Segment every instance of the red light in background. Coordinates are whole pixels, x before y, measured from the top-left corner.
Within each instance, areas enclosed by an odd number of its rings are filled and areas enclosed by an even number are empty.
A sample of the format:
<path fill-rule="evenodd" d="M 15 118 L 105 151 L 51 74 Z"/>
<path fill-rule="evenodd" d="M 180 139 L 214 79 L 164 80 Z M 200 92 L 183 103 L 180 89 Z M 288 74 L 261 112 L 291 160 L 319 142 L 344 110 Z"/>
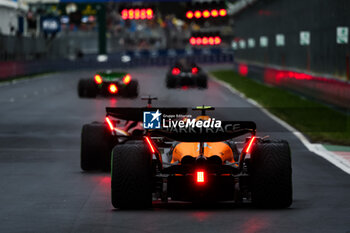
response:
<path fill-rule="evenodd" d="M 133 9 L 129 9 L 128 14 L 128 19 L 133 19 L 134 17 L 134 10 Z"/>
<path fill-rule="evenodd" d="M 146 10 L 147 19 L 152 19 L 153 17 L 153 10 L 149 8 Z"/>
<path fill-rule="evenodd" d="M 202 43 L 203 45 L 207 45 L 209 42 L 207 37 L 203 37 L 202 39 Z"/>
<path fill-rule="evenodd" d="M 216 45 L 221 44 L 221 38 L 217 36 L 214 38 L 214 42 Z"/>
<path fill-rule="evenodd" d="M 114 129 L 114 127 L 110 119 L 108 118 L 110 117 L 106 117 L 105 119 L 107 123 L 108 124 L 111 131 L 115 130 Z"/>
<path fill-rule="evenodd" d="M 129 74 L 127 74 L 127 75 L 123 77 L 123 83 L 126 85 L 130 83 L 131 79 L 131 75 Z"/>
<path fill-rule="evenodd" d="M 194 12 L 194 17 L 198 19 L 199 17 L 200 19 L 202 15 L 201 11 L 198 10 Z"/>
<path fill-rule="evenodd" d="M 208 38 L 209 45 L 214 45 L 214 38 L 213 37 L 209 37 L 209 40 Z"/>
<path fill-rule="evenodd" d="M 220 9 L 219 11 L 219 15 L 223 17 L 227 15 L 227 13 L 226 9 Z"/>
<path fill-rule="evenodd" d="M 175 75 L 179 75 L 180 73 L 180 69 L 176 67 L 175 66 L 172 70 L 172 74 Z"/>
<path fill-rule="evenodd" d="M 140 17 L 140 9 L 135 9 L 134 11 L 135 19 L 139 19 Z"/>
<path fill-rule="evenodd" d="M 215 36 L 217 37 L 192 37 L 189 39 L 189 43 L 192 45 L 217 45 L 221 44 L 222 40 L 219 36 Z"/>
<path fill-rule="evenodd" d="M 198 68 L 197 67 L 193 67 L 192 70 L 192 74 L 197 74 L 198 72 Z"/>
<path fill-rule="evenodd" d="M 191 45 L 195 45 L 196 43 L 196 38 L 195 37 L 191 37 L 190 39 L 190 43 Z"/>
<path fill-rule="evenodd" d="M 146 19 L 146 9 L 141 9 L 140 14 L 140 18 L 142 19 Z"/>
<path fill-rule="evenodd" d="M 196 179 L 197 183 L 204 183 L 205 181 L 204 171 L 197 171 L 196 174 Z"/>
<path fill-rule="evenodd" d="M 243 76 L 247 76 L 248 72 L 248 66 L 245 64 L 239 64 L 238 70 L 239 74 Z"/>
<path fill-rule="evenodd" d="M 186 14 L 186 18 L 190 19 L 194 18 L 192 17 L 194 16 L 192 11 L 188 11 Z"/>
<path fill-rule="evenodd" d="M 97 74 L 97 75 L 94 76 L 95 83 L 97 84 L 101 84 L 102 82 L 102 77 L 101 76 Z"/>
<path fill-rule="evenodd" d="M 250 140 L 245 152 L 248 153 L 250 153 L 250 150 L 252 145 L 255 140 L 256 137 L 254 135 Z"/>
<path fill-rule="evenodd" d="M 128 19 L 128 10 L 127 9 L 123 9 L 121 13 L 122 17 L 124 20 Z"/>
<path fill-rule="evenodd" d="M 114 84 L 110 84 L 109 87 L 109 92 L 112 94 L 114 94 L 118 92 L 118 89 L 116 85 Z"/>
<path fill-rule="evenodd" d="M 138 20 L 141 19 L 143 20 L 147 18 L 148 19 L 152 19 L 153 17 L 153 11 L 151 8 L 145 9 L 135 8 L 137 9 L 124 9 L 121 11 L 121 15 L 124 20 L 130 19 L 134 19 Z"/>
<path fill-rule="evenodd" d="M 211 16 L 214 17 L 218 17 L 219 14 L 217 10 L 215 9 L 211 11 Z"/>
<path fill-rule="evenodd" d="M 209 18 L 210 16 L 210 12 L 208 10 L 204 10 L 202 14 L 204 18 Z"/>

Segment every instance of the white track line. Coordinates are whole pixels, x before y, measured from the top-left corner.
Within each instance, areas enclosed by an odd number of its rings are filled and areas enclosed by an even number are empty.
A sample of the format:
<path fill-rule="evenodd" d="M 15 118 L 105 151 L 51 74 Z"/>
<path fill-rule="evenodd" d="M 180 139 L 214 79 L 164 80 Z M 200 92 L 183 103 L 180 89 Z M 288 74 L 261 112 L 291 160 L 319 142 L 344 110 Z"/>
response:
<path fill-rule="evenodd" d="M 302 133 L 284 121 L 277 117 L 271 113 L 258 103 L 254 100 L 246 97 L 245 95 L 234 88 L 229 84 L 220 80 L 216 79 L 216 78 L 212 76 L 210 77 L 220 84 L 228 89 L 233 93 L 247 100 L 251 104 L 257 107 L 263 111 L 267 115 L 272 119 L 291 132 L 303 143 L 308 150 L 316 154 L 330 162 L 348 174 L 350 174 L 350 163 L 345 159 L 339 156 L 332 152 L 325 149 L 321 144 L 311 143 L 308 140 Z"/>

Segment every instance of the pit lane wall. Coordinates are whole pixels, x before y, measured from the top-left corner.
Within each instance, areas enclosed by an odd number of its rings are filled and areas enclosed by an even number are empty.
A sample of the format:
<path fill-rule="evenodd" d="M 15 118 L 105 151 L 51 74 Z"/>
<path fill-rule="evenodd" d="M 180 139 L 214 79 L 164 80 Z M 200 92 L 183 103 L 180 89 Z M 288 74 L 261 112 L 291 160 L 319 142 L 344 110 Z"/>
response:
<path fill-rule="evenodd" d="M 350 77 L 350 22 L 349 18 L 350 0 L 309 0 L 305 1 L 283 0 L 260 0 L 248 7 L 235 16 L 235 36 L 232 45 L 235 49 L 235 58 L 238 62 L 235 66 L 237 71 L 264 82 L 293 90 L 338 106 L 349 107 L 350 103 L 350 90 L 349 85 Z M 347 32 L 342 30 L 347 27 Z"/>
<path fill-rule="evenodd" d="M 212 48 L 210 49 L 195 49 L 187 50 L 181 49 L 157 50 L 125 51 L 108 55 L 108 60 L 104 62 L 97 62 L 97 55 L 86 55 L 80 58 L 72 59 L 40 59 L 32 61 L 8 61 L 0 62 L 0 79 L 4 80 L 19 76 L 23 76 L 49 72 L 58 72 L 81 69 L 104 69 L 127 68 L 142 66 L 166 66 L 174 63 L 178 59 L 182 57 L 187 57 L 195 62 L 206 63 L 214 63 L 233 62 L 233 53 L 231 49 Z"/>

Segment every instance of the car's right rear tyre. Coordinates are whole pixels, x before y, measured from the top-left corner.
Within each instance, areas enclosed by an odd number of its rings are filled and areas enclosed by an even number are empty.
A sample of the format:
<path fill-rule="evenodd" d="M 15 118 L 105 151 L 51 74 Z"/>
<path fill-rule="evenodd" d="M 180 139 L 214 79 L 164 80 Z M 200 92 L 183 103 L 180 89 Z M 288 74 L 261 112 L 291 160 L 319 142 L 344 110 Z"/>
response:
<path fill-rule="evenodd" d="M 207 87 L 207 85 L 208 81 L 206 76 L 202 76 L 198 78 L 197 81 L 197 85 L 199 88 L 206 89 Z"/>
<path fill-rule="evenodd" d="M 87 79 L 80 79 L 78 85 L 78 93 L 79 97 L 95 98 L 97 94 L 97 90 L 96 85 L 93 80 Z"/>
<path fill-rule="evenodd" d="M 250 171 L 251 175 L 251 182 L 252 202 L 256 207 L 265 208 L 288 208 L 292 203 L 292 172 L 290 148 L 288 142 L 281 140 L 277 141 L 267 140 L 260 140 L 252 147 L 251 162 L 251 167 Z"/>
<path fill-rule="evenodd" d="M 152 205 L 152 158 L 148 148 L 146 147 L 145 143 L 141 143 L 137 142 L 133 143 L 128 143 L 115 146 L 112 152 L 111 192 L 112 204 L 115 208 L 128 209 L 141 209 L 150 208 Z"/>
<path fill-rule="evenodd" d="M 110 169 L 111 153 L 111 136 L 107 128 L 104 124 L 100 123 L 93 123 L 91 124 L 85 124 L 82 129 L 81 140 L 81 169 L 85 171 L 98 170 L 102 170 L 107 171 Z"/>

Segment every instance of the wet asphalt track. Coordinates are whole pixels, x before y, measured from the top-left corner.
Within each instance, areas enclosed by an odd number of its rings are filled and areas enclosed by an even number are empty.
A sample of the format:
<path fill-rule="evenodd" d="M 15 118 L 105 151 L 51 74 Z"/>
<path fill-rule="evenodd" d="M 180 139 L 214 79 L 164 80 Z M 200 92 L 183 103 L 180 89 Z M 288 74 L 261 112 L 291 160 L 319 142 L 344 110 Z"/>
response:
<path fill-rule="evenodd" d="M 148 68 L 131 70 L 132 75 L 140 80 L 141 94 L 154 94 L 160 99 L 155 105 L 160 106 L 192 106 L 202 104 L 224 107 L 242 107 L 249 110 L 241 112 L 231 110 L 233 118 L 254 119 L 257 123 L 259 132 L 288 140 L 292 148 L 294 195 L 294 202 L 290 209 L 282 210 L 265 210 L 255 209 L 249 205 L 239 206 L 229 203 L 203 206 L 174 202 L 167 205 L 154 202 L 154 209 L 145 211 L 126 211 L 114 210 L 110 202 L 110 179 L 107 173 L 84 173 L 79 168 L 80 132 L 82 124 L 104 118 L 104 106 L 144 106 L 141 100 L 117 99 L 78 99 L 76 91 L 77 82 L 80 77 L 89 76 L 92 72 L 57 73 L 34 79 L 0 87 L 0 232 L 182 232 L 248 232 L 335 232 L 350 233 L 350 176 L 321 158 L 311 153 L 290 133 L 245 101 L 213 81 L 210 81 L 208 90 L 173 90 L 169 91 L 164 88 L 164 68 Z"/>

